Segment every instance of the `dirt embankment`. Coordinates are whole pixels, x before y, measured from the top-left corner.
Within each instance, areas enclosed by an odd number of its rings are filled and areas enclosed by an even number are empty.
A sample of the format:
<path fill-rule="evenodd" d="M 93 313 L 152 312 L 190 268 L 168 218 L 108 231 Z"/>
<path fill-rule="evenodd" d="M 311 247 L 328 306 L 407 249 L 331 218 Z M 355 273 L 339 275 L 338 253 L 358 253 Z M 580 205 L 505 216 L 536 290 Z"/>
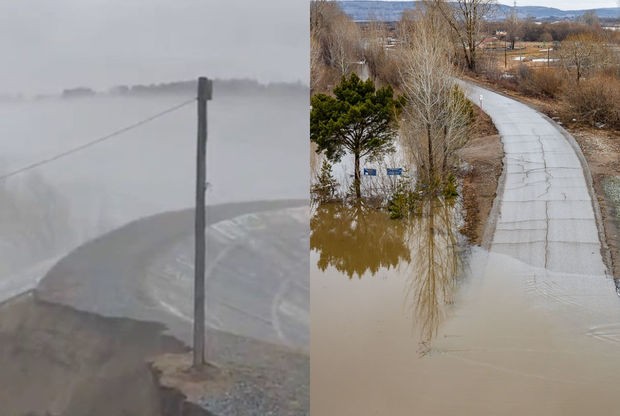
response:
<path fill-rule="evenodd" d="M 182 344 L 169 336 L 162 335 L 163 325 L 116 318 L 106 318 L 38 300 L 30 293 L 0 304 L 0 415 L 5 416 L 82 416 L 86 415 L 119 416 L 203 416 L 208 414 L 186 405 L 184 414 L 176 411 L 183 405 L 183 398 L 178 393 L 161 388 L 146 360 L 165 353 L 179 353 L 187 350 Z"/>
<path fill-rule="evenodd" d="M 568 129 L 578 143 L 588 163 L 592 176 L 595 193 L 599 204 L 604 225 L 604 232 L 611 259 L 610 267 L 615 278 L 620 278 L 620 207 L 613 199 L 607 187 L 611 183 L 610 178 L 620 177 L 620 134 L 598 129 L 579 127 L 575 126 Z M 616 187 L 616 192 L 620 192 L 620 187 Z"/>
<path fill-rule="evenodd" d="M 465 224 L 460 230 L 469 240 L 472 244 L 481 245 L 483 234 L 497 191 L 498 181 L 503 169 L 503 149 L 498 132 L 489 116 L 476 107 L 476 122 L 472 136 L 468 143 L 460 152 L 460 157 L 467 164 L 461 173 L 463 201 L 465 212 Z"/>
<path fill-rule="evenodd" d="M 208 365 L 204 372 L 192 369 L 189 349 L 180 341 L 163 333 L 165 327 L 161 324 L 122 318 L 107 318 L 38 299 L 36 294 L 29 293 L 0 304 L 0 416 L 206 416 L 271 414 L 285 416 L 308 415 L 308 354 L 300 351 L 214 330 L 207 333 L 209 352 L 218 359 L 218 367 Z"/>

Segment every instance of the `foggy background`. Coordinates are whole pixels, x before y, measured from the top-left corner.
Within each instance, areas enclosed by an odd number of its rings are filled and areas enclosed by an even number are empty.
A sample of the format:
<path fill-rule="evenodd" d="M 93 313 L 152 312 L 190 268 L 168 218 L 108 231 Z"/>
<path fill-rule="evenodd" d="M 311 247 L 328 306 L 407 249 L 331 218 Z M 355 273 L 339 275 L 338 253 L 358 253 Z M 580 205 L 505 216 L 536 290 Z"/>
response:
<path fill-rule="evenodd" d="M 308 3 L 303 0 L 272 0 L 260 1 L 230 0 L 21 0 L 0 0 L 0 94 L 29 94 L 57 92 L 65 87 L 86 86 L 101 89 L 117 84 L 143 84 L 191 79 L 203 75 L 215 78 L 249 77 L 264 82 L 275 81 L 308 82 L 309 73 L 308 56 Z"/>
<path fill-rule="evenodd" d="M 114 95 L 103 93 L 90 97 L 60 98 L 61 90 L 83 86 L 106 92 L 113 86 L 183 81 L 202 75 L 212 78 L 254 78 L 262 82 L 297 82 L 286 94 L 266 87 L 262 92 L 240 90 L 232 93 L 215 88 L 213 100 L 208 102 L 207 205 L 244 201 L 308 198 L 308 28 L 308 6 L 305 1 L 273 0 L 258 3 L 249 1 L 126 1 L 28 0 L 16 2 L 1 0 L 0 5 L 0 47 L 3 57 L 0 67 L 0 95 L 25 93 L 26 99 L 0 101 L 0 176 L 63 152 L 127 126 L 195 97 L 195 92 Z M 194 101 L 183 108 L 95 146 L 12 177 L 0 181 L 0 301 L 30 288 L 61 258 L 81 244 L 135 220 L 155 214 L 194 207 L 195 196 L 196 106 Z M 55 95 L 42 99 L 33 98 L 40 93 Z"/>

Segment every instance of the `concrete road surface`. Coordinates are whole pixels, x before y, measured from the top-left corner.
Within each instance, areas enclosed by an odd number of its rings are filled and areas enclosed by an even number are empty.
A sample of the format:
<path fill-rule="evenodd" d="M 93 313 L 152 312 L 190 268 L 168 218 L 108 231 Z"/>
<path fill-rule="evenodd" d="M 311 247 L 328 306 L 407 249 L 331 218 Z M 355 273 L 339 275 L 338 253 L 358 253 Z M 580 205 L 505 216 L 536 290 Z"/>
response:
<path fill-rule="evenodd" d="M 491 242 L 491 251 L 506 254 L 533 266 L 557 272 L 594 275 L 605 275 L 607 271 L 601 255 L 601 245 L 593 202 L 582 164 L 576 150 L 570 142 L 571 138 L 551 121 L 533 109 L 512 99 L 471 84 L 466 84 L 467 94 L 472 101 L 482 105 L 483 110 L 491 117 L 500 133 L 505 153 L 503 191 L 499 190 L 497 203 L 499 208 L 495 230 Z"/>

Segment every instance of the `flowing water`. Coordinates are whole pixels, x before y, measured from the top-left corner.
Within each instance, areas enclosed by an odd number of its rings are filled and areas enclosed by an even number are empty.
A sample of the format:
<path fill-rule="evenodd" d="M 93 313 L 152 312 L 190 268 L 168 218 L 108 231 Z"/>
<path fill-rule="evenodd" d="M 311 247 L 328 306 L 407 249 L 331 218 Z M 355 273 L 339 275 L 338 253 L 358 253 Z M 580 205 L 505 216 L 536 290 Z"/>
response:
<path fill-rule="evenodd" d="M 376 212 L 351 220 L 350 208 L 329 207 L 317 209 L 311 224 L 311 404 L 313 413 L 321 415 L 549 415 L 618 414 L 618 384 L 620 380 L 620 302 L 613 289 L 613 282 L 604 276 L 570 275 L 533 268 L 505 255 L 489 253 L 479 248 L 461 251 L 451 207 L 424 205 L 421 217 L 407 222 L 390 221 L 385 214 Z"/>
<path fill-rule="evenodd" d="M 190 208 L 194 203 L 195 175 L 196 107 L 192 104 L 93 147 L 0 181 L 0 301 L 32 288 L 57 260 L 81 244 L 137 219 L 168 211 Z M 208 204 L 258 200 L 307 198 L 307 171 L 298 167 L 308 165 L 303 129 L 307 129 L 307 96 L 301 92 L 297 96 L 259 95 L 218 96 L 208 103 L 209 132 L 207 158 Z M 191 96 L 162 96 L 145 97 L 98 97 L 74 99 L 54 99 L 0 104 L 0 176 L 84 144 L 185 101 Z M 301 172 L 282 176 L 281 172 Z"/>

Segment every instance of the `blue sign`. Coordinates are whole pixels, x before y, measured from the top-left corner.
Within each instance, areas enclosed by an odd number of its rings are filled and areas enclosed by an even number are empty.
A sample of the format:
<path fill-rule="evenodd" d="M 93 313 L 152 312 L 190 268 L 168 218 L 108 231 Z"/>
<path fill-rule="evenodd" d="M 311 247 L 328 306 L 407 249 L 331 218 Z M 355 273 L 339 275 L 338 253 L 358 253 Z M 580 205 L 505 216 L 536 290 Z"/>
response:
<path fill-rule="evenodd" d="M 364 168 L 363 170 L 363 174 L 366 176 L 376 176 L 377 174 L 377 170 L 372 168 Z"/>
<path fill-rule="evenodd" d="M 403 168 L 387 168 L 387 175 L 391 176 L 402 175 Z"/>

